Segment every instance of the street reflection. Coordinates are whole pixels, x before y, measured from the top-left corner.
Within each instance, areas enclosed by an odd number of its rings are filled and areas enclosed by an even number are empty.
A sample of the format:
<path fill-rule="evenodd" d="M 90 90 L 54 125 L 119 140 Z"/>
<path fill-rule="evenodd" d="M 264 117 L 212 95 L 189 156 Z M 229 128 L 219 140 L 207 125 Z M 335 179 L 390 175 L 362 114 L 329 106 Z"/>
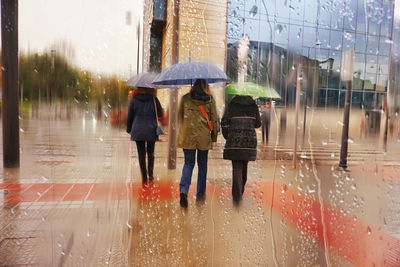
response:
<path fill-rule="evenodd" d="M 0 266 L 317 266 L 400 266 L 400 81 L 398 0 L 288 1 L 269 0 L 199 1 L 181 1 L 147 0 L 139 5 L 139 1 L 89 1 L 83 4 L 76 0 L 38 2 L 20 2 L 18 70 L 18 90 L 9 90 L 10 68 L 2 64 L 1 118 L 3 130 L 10 129 L 10 111 L 18 120 L 20 130 L 13 134 L 2 130 L 3 147 L 11 143 L 19 133 L 20 167 L 0 169 Z M 190 90 L 189 86 L 157 89 L 157 97 L 166 110 L 160 122 L 166 132 L 155 145 L 154 183 L 142 185 L 137 150 L 126 131 L 127 109 L 136 89 L 126 82 L 136 74 L 151 71 L 159 73 L 174 62 L 199 62 L 212 63 L 227 74 L 229 81 L 210 85 L 210 92 L 216 101 L 218 117 L 222 117 L 226 106 L 237 95 L 251 95 L 267 120 L 267 137 L 257 128 L 257 159 L 248 164 L 248 179 L 240 206 L 233 206 L 231 162 L 223 159 L 225 140 L 220 132 L 213 149 L 209 151 L 206 195 L 204 203 L 196 201 L 197 166 L 194 170 L 187 210 L 180 207 L 179 183 L 184 162 L 183 150 L 175 146 L 174 137 L 179 127 L 174 116 L 180 97 Z M 9 104 L 10 92 L 15 94 L 18 107 Z M 39 6 L 49 7 L 47 14 L 40 15 Z M 41 33 L 49 34 L 55 27 L 57 34 L 48 38 Z M 8 156 L 4 150 L 0 156 L 4 161 Z M 78 39 L 71 34 L 71 30 L 80 34 Z M 33 20 L 26 10 L 37 15 Z M 10 32 L 16 27 L 5 24 Z M 73 21 L 69 16 L 76 11 Z"/>

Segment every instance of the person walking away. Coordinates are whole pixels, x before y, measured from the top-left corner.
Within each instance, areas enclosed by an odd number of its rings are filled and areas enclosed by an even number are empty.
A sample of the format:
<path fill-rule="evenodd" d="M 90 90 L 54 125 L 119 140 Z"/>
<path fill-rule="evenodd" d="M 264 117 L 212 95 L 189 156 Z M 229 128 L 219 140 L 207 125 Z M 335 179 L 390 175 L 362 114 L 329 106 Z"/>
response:
<path fill-rule="evenodd" d="M 260 113 L 254 100 L 249 96 L 234 96 L 226 108 L 221 121 L 222 132 L 223 136 L 226 140 L 226 142 L 223 154 L 223 158 L 232 161 L 232 191 L 233 203 L 237 208 L 241 202 L 247 180 L 247 173 L 248 161 L 256 161 L 257 149 L 257 138 L 255 128 L 259 128 L 261 125 Z"/>
<path fill-rule="evenodd" d="M 269 137 L 269 132 L 271 117 L 271 107 L 270 102 L 267 102 L 265 106 L 265 107 L 262 108 L 261 113 L 261 119 L 262 137 L 262 142 L 264 149 L 268 143 Z"/>
<path fill-rule="evenodd" d="M 156 113 L 159 118 L 163 115 L 163 109 L 156 95 L 156 89 L 152 88 L 137 88 L 134 93 L 129 105 L 126 131 L 131 134 L 131 140 L 136 142 L 137 149 L 142 179 L 142 186 L 146 186 L 148 182 L 152 183 L 154 180 L 153 168 L 154 170 L 154 155 L 155 143 L 158 139 L 158 135 L 156 135 L 157 122 Z M 146 166 L 146 152 L 147 154 L 147 169 Z"/>
<path fill-rule="evenodd" d="M 217 141 L 217 117 L 216 104 L 214 98 L 210 94 L 208 84 L 203 78 L 196 80 L 189 93 L 185 94 L 181 99 L 180 105 L 178 111 L 178 121 L 180 125 L 178 137 L 178 147 L 183 148 L 184 158 L 184 164 L 181 178 L 179 186 L 180 196 L 180 206 L 187 209 L 188 203 L 187 197 L 191 182 L 192 174 L 195 163 L 196 150 L 197 152 L 197 158 L 198 170 L 197 185 L 196 200 L 199 204 L 205 200 L 207 169 L 208 152 L 212 147 L 212 143 Z"/>

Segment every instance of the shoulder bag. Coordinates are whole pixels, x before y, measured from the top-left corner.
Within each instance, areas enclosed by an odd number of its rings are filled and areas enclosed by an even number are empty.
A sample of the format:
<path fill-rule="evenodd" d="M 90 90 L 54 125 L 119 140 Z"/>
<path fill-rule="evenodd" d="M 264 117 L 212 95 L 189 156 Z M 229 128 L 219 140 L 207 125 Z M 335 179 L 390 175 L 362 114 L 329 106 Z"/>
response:
<path fill-rule="evenodd" d="M 158 116 L 156 104 L 155 98 L 153 96 L 153 99 L 155 110 L 156 121 L 157 125 L 156 130 L 156 134 L 157 136 L 165 134 L 165 131 L 161 128 L 158 120 Z"/>

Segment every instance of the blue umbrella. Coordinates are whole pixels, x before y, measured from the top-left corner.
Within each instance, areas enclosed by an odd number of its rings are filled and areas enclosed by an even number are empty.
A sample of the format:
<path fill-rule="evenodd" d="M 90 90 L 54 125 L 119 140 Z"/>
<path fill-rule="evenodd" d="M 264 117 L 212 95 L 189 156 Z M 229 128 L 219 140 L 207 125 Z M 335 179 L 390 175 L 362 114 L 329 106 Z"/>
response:
<path fill-rule="evenodd" d="M 205 79 L 209 83 L 224 82 L 228 80 L 227 75 L 221 70 L 217 66 L 210 64 L 202 62 L 191 62 L 187 63 L 180 63 L 172 65 L 165 69 L 161 74 L 157 75 L 152 84 L 161 85 L 192 85 L 198 79 Z"/>

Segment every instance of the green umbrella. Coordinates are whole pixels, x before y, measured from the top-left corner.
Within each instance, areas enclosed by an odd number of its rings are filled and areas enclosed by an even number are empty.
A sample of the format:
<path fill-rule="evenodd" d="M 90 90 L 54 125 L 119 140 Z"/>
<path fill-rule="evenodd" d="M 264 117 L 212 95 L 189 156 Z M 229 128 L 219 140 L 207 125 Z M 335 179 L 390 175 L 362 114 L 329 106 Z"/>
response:
<path fill-rule="evenodd" d="M 226 88 L 226 94 L 239 95 L 247 95 L 251 96 L 267 98 L 276 99 L 281 99 L 280 95 L 276 91 L 276 90 L 270 87 L 267 87 L 250 82 L 245 82 L 243 83 L 238 83 L 228 84 Z"/>

